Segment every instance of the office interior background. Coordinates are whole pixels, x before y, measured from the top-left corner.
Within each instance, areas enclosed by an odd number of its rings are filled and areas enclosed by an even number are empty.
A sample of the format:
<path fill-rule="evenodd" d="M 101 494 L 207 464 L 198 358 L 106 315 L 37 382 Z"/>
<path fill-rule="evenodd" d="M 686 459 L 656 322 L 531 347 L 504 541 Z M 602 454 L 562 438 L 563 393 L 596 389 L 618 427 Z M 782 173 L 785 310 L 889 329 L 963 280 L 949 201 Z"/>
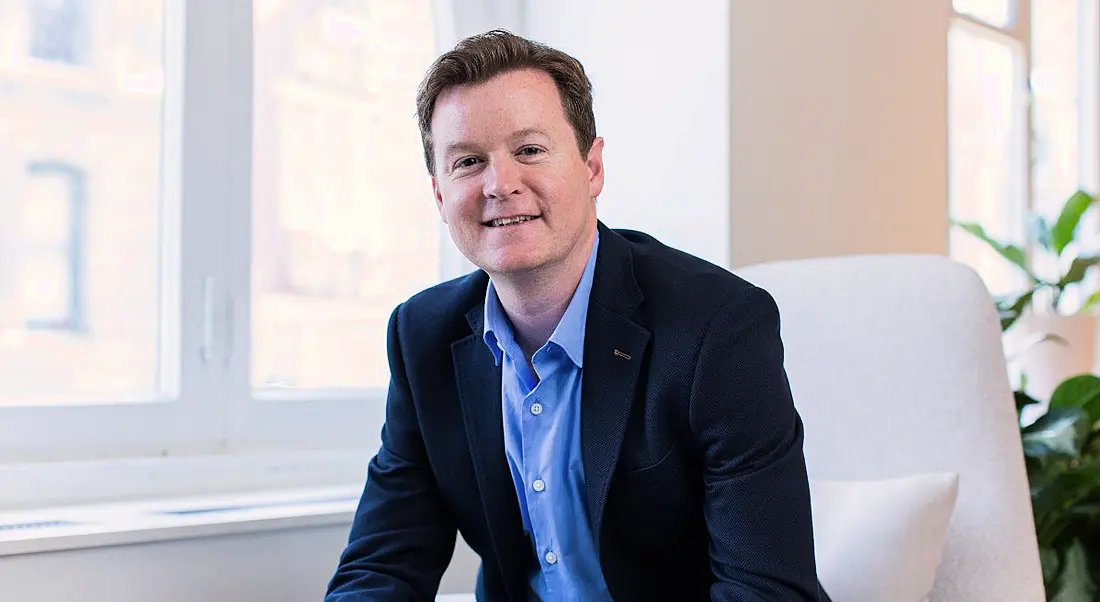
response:
<path fill-rule="evenodd" d="M 607 183 L 597 211 L 608 226 L 639 229 L 732 271 L 772 262 L 910 254 L 944 256 L 976 272 L 992 296 L 1009 295 L 1029 284 L 1023 271 L 951 221 L 979 222 L 989 236 L 1027 248 L 1035 215 L 1054 223 L 1075 191 L 1094 192 L 1100 184 L 1100 13 L 1097 0 L 642 0 L 0 0 L 0 600 L 319 600 L 335 563 L 384 417 L 386 321 L 395 304 L 426 287 L 473 269 L 453 246 L 435 208 L 415 120 L 414 91 L 431 60 L 464 36 L 500 26 L 551 44 L 579 57 L 593 81 L 598 132 L 605 138 Z M 1100 223 L 1094 206 L 1083 214 L 1072 249 L 1082 258 L 1100 252 Z M 446 593 L 469 592 L 474 577 L 457 565 L 442 582 Z M 1097 275 L 1089 272 L 1066 305 L 1082 309 Z"/>

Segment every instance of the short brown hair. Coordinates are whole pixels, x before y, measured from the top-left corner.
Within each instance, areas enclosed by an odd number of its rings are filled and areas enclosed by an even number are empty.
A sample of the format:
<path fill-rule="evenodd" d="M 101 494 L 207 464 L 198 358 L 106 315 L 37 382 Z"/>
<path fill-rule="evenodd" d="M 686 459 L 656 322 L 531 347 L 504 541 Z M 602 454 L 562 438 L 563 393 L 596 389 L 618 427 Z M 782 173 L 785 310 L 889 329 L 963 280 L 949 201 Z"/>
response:
<path fill-rule="evenodd" d="M 416 102 L 419 127 L 422 139 L 426 165 L 430 174 L 435 175 L 435 165 L 431 126 L 436 100 L 441 93 L 451 87 L 482 83 L 507 72 L 524 69 L 538 69 L 550 75 L 557 87 L 566 117 L 574 131 L 579 150 L 584 157 L 589 152 L 596 136 L 595 120 L 592 105 L 592 86 L 580 62 L 566 53 L 500 29 L 462 39 L 454 48 L 437 58 L 429 68 L 418 90 Z"/>

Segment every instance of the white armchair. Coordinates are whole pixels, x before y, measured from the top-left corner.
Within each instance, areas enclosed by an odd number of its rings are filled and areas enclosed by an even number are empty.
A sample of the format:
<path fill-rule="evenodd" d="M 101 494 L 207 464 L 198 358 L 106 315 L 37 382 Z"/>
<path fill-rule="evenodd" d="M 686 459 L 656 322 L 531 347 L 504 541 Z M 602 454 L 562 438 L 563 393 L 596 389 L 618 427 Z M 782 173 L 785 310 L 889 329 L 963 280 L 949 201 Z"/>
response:
<path fill-rule="evenodd" d="M 780 308 L 787 367 L 796 403 L 805 422 L 807 463 L 811 479 L 874 479 L 930 472 L 958 472 L 958 497 L 931 601 L 1041 602 L 1044 595 L 1021 444 L 995 309 L 980 278 L 970 269 L 941 256 L 882 255 L 775 262 L 737 270 L 738 274 L 772 293 Z"/>

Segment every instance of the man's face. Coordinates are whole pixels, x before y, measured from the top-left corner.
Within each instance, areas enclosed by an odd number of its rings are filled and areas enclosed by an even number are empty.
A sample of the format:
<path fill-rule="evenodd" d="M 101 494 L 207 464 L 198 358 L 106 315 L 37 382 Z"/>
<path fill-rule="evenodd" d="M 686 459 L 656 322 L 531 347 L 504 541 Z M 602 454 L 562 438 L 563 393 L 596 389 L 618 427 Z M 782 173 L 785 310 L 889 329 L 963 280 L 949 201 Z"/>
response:
<path fill-rule="evenodd" d="M 528 273 L 562 265 L 586 255 L 597 221 L 594 201 L 603 188 L 602 139 L 597 138 L 586 158 L 580 154 L 573 130 L 567 121 L 557 88 L 549 75 L 535 69 L 508 72 L 479 85 L 450 88 L 438 96 L 431 124 L 436 166 L 432 182 L 438 209 L 458 248 L 470 261 L 491 275 Z"/>

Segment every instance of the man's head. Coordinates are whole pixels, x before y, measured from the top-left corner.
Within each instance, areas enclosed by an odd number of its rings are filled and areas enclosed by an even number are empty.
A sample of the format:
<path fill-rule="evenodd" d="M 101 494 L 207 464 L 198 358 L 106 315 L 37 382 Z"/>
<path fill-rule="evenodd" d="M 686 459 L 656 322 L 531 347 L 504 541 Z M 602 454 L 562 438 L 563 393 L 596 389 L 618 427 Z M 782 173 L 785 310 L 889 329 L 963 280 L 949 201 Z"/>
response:
<path fill-rule="evenodd" d="M 590 83 L 580 63 L 569 55 L 500 30 L 465 39 L 434 62 L 421 85 L 416 102 L 425 155 L 439 211 L 459 249 L 474 263 L 492 275 L 527 272 L 561 264 L 586 256 L 596 224 L 594 201 L 603 187 L 602 140 L 596 137 Z"/>

